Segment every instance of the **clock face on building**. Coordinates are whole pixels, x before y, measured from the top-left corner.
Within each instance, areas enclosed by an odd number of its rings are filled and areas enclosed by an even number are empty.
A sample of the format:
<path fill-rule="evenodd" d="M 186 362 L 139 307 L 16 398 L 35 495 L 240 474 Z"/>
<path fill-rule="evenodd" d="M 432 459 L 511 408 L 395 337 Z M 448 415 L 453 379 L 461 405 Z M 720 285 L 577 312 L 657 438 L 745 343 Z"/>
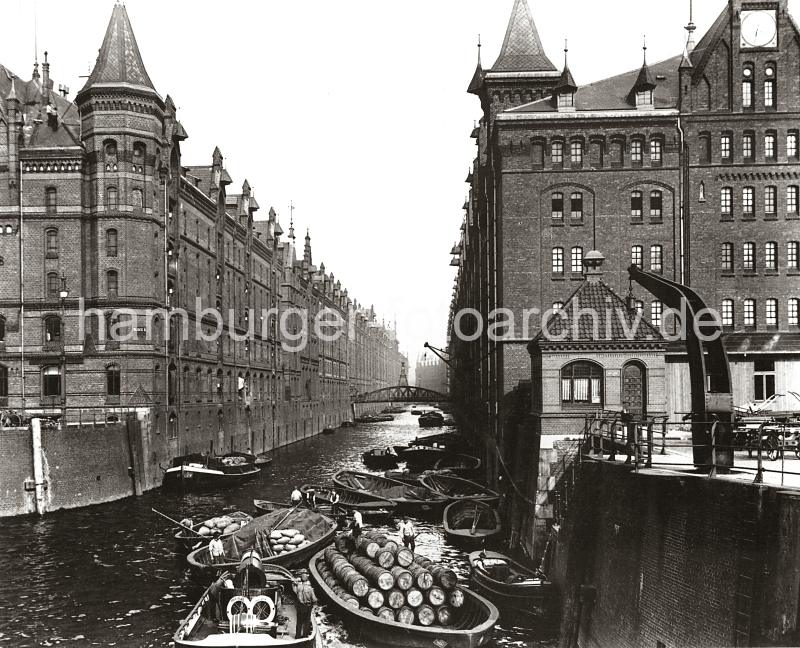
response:
<path fill-rule="evenodd" d="M 777 47 L 777 22 L 775 10 L 741 10 L 741 48 Z"/>

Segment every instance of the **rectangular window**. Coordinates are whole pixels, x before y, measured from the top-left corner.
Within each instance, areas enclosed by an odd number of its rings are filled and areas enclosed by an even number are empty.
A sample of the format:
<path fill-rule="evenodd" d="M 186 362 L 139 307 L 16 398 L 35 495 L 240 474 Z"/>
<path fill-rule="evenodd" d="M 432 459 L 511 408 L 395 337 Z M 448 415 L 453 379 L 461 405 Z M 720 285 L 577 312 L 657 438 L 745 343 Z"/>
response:
<path fill-rule="evenodd" d="M 558 192 L 552 194 L 551 201 L 551 213 L 552 219 L 557 220 L 563 220 L 564 213 L 564 197 L 562 193 Z"/>
<path fill-rule="evenodd" d="M 663 270 L 663 261 L 662 246 L 658 245 L 652 245 L 650 249 L 650 268 L 651 272 L 657 273 L 661 273 Z"/>
<path fill-rule="evenodd" d="M 764 147 L 765 149 L 764 154 L 766 159 L 772 160 L 776 159 L 777 154 L 776 151 L 776 136 L 773 134 L 766 134 L 764 141 Z"/>
<path fill-rule="evenodd" d="M 631 246 L 631 264 L 641 269 L 643 265 L 643 250 L 642 246 L 638 245 Z"/>
<path fill-rule="evenodd" d="M 733 243 L 723 243 L 721 249 L 721 269 L 726 272 L 732 272 L 734 268 L 733 267 Z"/>
<path fill-rule="evenodd" d="M 662 321 L 663 304 L 659 301 L 653 301 L 651 304 L 651 322 L 653 326 L 657 328 L 661 327 Z"/>
<path fill-rule="evenodd" d="M 662 142 L 658 139 L 652 139 L 650 143 L 650 148 L 651 164 L 662 164 Z"/>
<path fill-rule="evenodd" d="M 786 200 L 787 208 L 787 213 L 791 215 L 798 215 L 798 195 L 800 192 L 800 188 L 797 186 L 787 186 Z"/>
<path fill-rule="evenodd" d="M 563 164 L 563 142 L 553 142 L 551 146 L 551 160 L 552 164 Z"/>
<path fill-rule="evenodd" d="M 45 201 L 46 213 L 51 215 L 56 213 L 57 209 L 57 190 L 53 187 L 46 188 Z"/>
<path fill-rule="evenodd" d="M 769 108 L 775 106 L 775 85 L 774 80 L 766 80 L 764 83 L 764 105 Z"/>
<path fill-rule="evenodd" d="M 572 92 L 562 92 L 558 94 L 558 107 L 563 108 L 568 108 L 574 106 L 574 96 Z"/>
<path fill-rule="evenodd" d="M 765 269 L 773 271 L 777 270 L 777 243 L 773 242 L 767 242 L 765 245 Z"/>
<path fill-rule="evenodd" d="M 106 237 L 106 252 L 108 257 L 116 257 L 118 254 L 118 247 L 117 230 L 111 229 L 107 230 Z"/>
<path fill-rule="evenodd" d="M 800 315 L 799 311 L 800 307 L 800 299 L 796 298 L 790 298 L 787 303 L 787 318 L 789 326 L 798 326 L 800 319 Z"/>
<path fill-rule="evenodd" d="M 775 395 L 775 365 L 774 361 L 767 359 L 756 359 L 753 364 L 754 376 L 754 395 L 756 401 L 763 401 Z"/>
<path fill-rule="evenodd" d="M 564 251 L 562 247 L 557 247 L 552 249 L 552 273 L 558 275 L 564 275 Z"/>
<path fill-rule="evenodd" d="M 754 156 L 753 146 L 754 142 L 754 137 L 752 133 L 747 133 L 743 135 L 742 150 L 742 155 L 745 160 L 751 160 Z"/>
<path fill-rule="evenodd" d="M 583 162 L 583 146 L 581 141 L 572 141 L 570 147 L 571 145 L 571 161 L 573 165 L 581 165 Z"/>
<path fill-rule="evenodd" d="M 643 155 L 642 150 L 643 148 L 641 140 L 632 140 L 631 143 L 630 156 L 632 162 L 641 164 Z"/>
<path fill-rule="evenodd" d="M 743 269 L 747 271 L 755 271 L 755 244 L 751 242 L 747 242 L 743 244 Z"/>
<path fill-rule="evenodd" d="M 732 189 L 727 187 L 721 189 L 720 196 L 720 210 L 721 216 L 726 217 L 730 217 L 732 214 Z"/>
<path fill-rule="evenodd" d="M 45 231 L 46 245 L 46 256 L 49 258 L 57 257 L 59 252 L 58 233 L 57 229 L 49 229 Z"/>
<path fill-rule="evenodd" d="M 753 83 L 749 80 L 745 80 L 742 84 L 742 104 L 744 108 L 752 108 L 753 104 Z"/>
<path fill-rule="evenodd" d="M 789 159 L 798 159 L 798 131 L 790 131 L 787 135 L 786 143 L 787 155 Z"/>
<path fill-rule="evenodd" d="M 777 326 L 778 313 L 777 312 L 777 299 L 770 298 L 765 301 L 765 322 L 766 326 L 770 326 L 774 327 Z"/>
<path fill-rule="evenodd" d="M 723 161 L 728 161 L 731 157 L 731 136 L 728 134 L 723 134 L 720 141 L 721 157 Z"/>
<path fill-rule="evenodd" d="M 744 217 L 754 217 L 754 187 L 743 187 L 742 192 L 742 209 Z"/>
<path fill-rule="evenodd" d="M 59 297 L 60 285 L 59 276 L 55 273 L 48 273 L 46 278 L 47 280 L 47 295 L 49 299 L 54 299 Z"/>
<path fill-rule="evenodd" d="M 771 186 L 767 186 L 765 189 L 764 197 L 765 217 L 770 218 L 770 217 L 775 218 L 777 213 L 777 187 Z"/>
<path fill-rule="evenodd" d="M 733 301 L 729 299 L 726 299 L 722 301 L 721 317 L 722 321 L 722 325 L 729 327 L 734 325 L 734 310 Z"/>
<path fill-rule="evenodd" d="M 643 201 L 643 195 L 641 191 L 635 191 L 631 193 L 631 218 L 636 219 L 642 219 Z"/>
<path fill-rule="evenodd" d="M 755 300 L 751 299 L 745 299 L 743 303 L 743 322 L 745 326 L 750 327 L 755 326 Z"/>
<path fill-rule="evenodd" d="M 44 369 L 43 374 L 42 395 L 45 397 L 56 397 L 61 395 L 61 370 L 57 367 L 48 367 Z"/>
<path fill-rule="evenodd" d="M 787 244 L 787 265 L 789 270 L 799 270 L 800 268 L 799 262 L 800 250 L 800 242 L 796 241 L 789 241 Z"/>

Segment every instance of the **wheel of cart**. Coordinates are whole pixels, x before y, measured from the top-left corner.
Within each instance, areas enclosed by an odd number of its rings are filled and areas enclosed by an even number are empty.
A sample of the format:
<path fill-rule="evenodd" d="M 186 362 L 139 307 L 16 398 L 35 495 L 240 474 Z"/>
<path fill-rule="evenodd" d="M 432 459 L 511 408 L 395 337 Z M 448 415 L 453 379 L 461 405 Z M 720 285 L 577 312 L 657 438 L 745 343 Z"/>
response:
<path fill-rule="evenodd" d="M 780 435 L 774 432 L 771 432 L 763 436 L 761 443 L 762 443 L 762 450 L 770 461 L 774 461 L 779 458 L 783 450 Z"/>

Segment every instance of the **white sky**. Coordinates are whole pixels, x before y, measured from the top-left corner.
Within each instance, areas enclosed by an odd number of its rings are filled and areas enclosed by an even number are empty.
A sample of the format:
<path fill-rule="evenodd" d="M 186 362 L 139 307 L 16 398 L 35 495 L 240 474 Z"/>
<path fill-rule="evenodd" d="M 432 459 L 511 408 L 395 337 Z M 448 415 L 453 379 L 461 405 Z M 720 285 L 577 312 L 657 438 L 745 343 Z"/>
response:
<path fill-rule="evenodd" d="M 237 192 L 245 176 L 253 187 L 265 218 L 270 204 L 278 211 L 284 230 L 288 230 L 289 202 L 294 201 L 298 240 L 311 228 L 314 263 L 323 261 L 356 299 L 375 308 L 388 322 L 397 318 L 401 346 L 413 364 L 425 341 L 442 347 L 455 268 L 449 267 L 449 250 L 457 238 L 467 186 L 464 182 L 476 150 L 469 133 L 480 114 L 478 98 L 464 92 L 475 68 L 477 33 L 482 34 L 484 67 L 490 67 L 499 52 L 513 0 L 304 0 L 226 0 L 129 0 L 126 4 L 147 71 L 161 95 L 171 94 L 189 138 L 182 146 L 184 164 L 209 164 L 214 146 L 220 146 Z M 562 66 L 564 37 L 569 37 L 570 67 L 579 85 L 639 67 L 644 33 L 651 63 L 682 52 L 689 0 L 529 0 L 545 49 L 557 68 Z M 73 99 L 94 61 L 113 7 L 112 0 L 35 0 L 39 51 L 48 50 L 54 84 L 67 83 Z M 5 28 L 0 46 L 0 62 L 24 78 L 30 78 L 34 53 L 34 1 L 0 0 Z M 698 41 L 728 0 L 694 0 Z M 788 2 L 797 17 L 800 0 Z"/>

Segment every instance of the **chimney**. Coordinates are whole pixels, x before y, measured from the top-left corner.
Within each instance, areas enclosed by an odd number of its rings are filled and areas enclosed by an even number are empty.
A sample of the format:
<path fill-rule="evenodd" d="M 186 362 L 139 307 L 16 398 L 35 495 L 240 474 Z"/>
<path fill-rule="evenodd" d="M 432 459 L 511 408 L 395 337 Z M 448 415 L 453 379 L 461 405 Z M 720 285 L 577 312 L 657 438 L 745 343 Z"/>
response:
<path fill-rule="evenodd" d="M 584 258 L 583 262 L 585 279 L 589 283 L 599 283 L 602 278 L 603 272 L 601 268 L 605 258 L 598 250 L 592 250 Z"/>
<path fill-rule="evenodd" d="M 42 65 L 42 85 L 43 89 L 52 89 L 52 83 L 50 79 L 50 65 L 48 61 L 48 53 L 46 50 L 44 53 L 44 61 Z"/>

